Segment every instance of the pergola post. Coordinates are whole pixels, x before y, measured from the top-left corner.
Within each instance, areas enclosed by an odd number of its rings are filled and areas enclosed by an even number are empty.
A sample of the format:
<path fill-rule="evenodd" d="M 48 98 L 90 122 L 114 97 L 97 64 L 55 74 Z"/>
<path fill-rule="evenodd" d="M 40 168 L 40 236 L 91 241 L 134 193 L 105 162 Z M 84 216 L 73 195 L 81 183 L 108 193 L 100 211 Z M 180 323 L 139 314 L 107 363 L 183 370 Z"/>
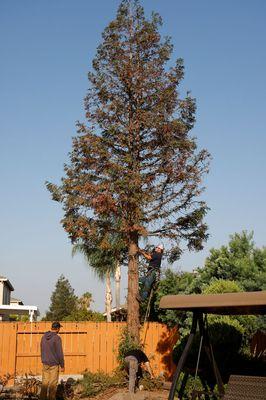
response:
<path fill-rule="evenodd" d="M 203 347 L 207 355 L 213 370 L 215 378 L 217 383 L 219 394 L 222 397 L 224 394 L 224 389 L 222 379 L 217 365 L 214 356 L 212 348 L 209 337 L 208 330 L 204 321 L 202 312 L 194 311 L 191 330 L 184 350 L 180 358 L 175 372 L 173 377 L 173 381 L 170 390 L 168 400 L 174 400 L 176 390 L 181 373 L 185 365 L 186 360 L 191 348 L 193 342 L 195 338 L 195 336 L 197 329 L 197 325 L 199 328 L 200 335 L 203 339 Z M 179 399 L 182 400 L 183 394 L 186 386 L 188 375 L 186 372 L 182 380 L 181 387 L 179 393 Z"/>
<path fill-rule="evenodd" d="M 176 389 L 180 375 L 188 355 L 192 344 L 194 339 L 195 334 L 197 329 L 198 315 L 199 314 L 195 312 L 193 315 L 192 325 L 189 337 L 184 350 L 180 358 L 175 372 L 173 377 L 173 381 L 170 390 L 168 400 L 173 400 L 174 398 Z M 182 390 L 186 389 L 185 388 L 183 384 L 182 385 Z"/>

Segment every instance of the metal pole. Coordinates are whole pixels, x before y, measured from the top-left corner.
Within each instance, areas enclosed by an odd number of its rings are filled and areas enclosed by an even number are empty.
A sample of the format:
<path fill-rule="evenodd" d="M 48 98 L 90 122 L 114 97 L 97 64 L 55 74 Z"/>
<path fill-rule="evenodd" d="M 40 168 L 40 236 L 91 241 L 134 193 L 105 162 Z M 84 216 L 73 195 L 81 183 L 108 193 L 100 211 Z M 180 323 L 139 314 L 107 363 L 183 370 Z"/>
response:
<path fill-rule="evenodd" d="M 187 358 L 190 349 L 193 342 L 197 327 L 198 317 L 199 319 L 199 314 L 196 312 L 194 312 L 193 315 L 192 325 L 190 334 L 184 350 L 180 358 L 178 363 L 177 368 L 173 377 L 173 381 L 170 390 L 168 400 L 173 400 L 175 396 L 175 393 L 178 381 L 183 367 Z"/>

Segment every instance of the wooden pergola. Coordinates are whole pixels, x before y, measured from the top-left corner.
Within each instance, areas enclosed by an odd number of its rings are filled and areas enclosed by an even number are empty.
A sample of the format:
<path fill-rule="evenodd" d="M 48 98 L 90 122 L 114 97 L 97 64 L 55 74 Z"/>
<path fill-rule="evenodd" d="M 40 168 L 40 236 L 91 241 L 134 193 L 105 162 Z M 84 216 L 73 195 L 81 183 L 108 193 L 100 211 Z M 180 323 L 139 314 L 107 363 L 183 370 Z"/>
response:
<path fill-rule="evenodd" d="M 189 311 L 193 313 L 193 317 L 191 329 L 186 345 L 178 363 L 173 379 L 169 395 L 169 400 L 173 400 L 179 379 L 196 334 L 198 327 L 201 339 L 200 346 L 202 346 L 206 353 L 212 367 L 217 384 L 219 393 L 221 397 L 225 394 L 222 379 L 218 367 L 216 363 L 208 333 L 208 331 L 204 317 L 204 314 L 231 315 L 255 315 L 266 314 L 266 291 L 258 292 L 246 292 L 219 294 L 213 294 L 203 295 L 199 294 L 191 295 L 170 295 L 162 297 L 160 303 L 160 308 L 165 309 L 173 309 L 181 311 Z M 186 384 L 187 376 L 185 373 L 179 392 L 179 398 L 182 399 Z M 199 358 L 198 358 L 196 370 L 198 368 Z"/>

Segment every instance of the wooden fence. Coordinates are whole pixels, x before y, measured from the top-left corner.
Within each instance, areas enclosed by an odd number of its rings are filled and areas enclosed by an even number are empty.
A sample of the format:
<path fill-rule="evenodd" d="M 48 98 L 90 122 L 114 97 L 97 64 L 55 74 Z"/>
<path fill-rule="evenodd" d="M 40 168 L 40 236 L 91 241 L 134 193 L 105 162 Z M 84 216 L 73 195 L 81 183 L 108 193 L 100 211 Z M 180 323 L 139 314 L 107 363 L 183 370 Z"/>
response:
<path fill-rule="evenodd" d="M 65 358 L 65 374 L 80 374 L 87 370 L 93 372 L 99 371 L 110 372 L 114 370 L 117 366 L 117 353 L 120 335 L 126 323 L 86 322 L 62 322 L 63 327 L 61 329 L 60 334 L 62 341 Z M 49 330 L 51 323 L 47 322 L 26 323 L 18 322 L 2 322 L 0 325 L 0 377 L 8 373 L 12 375 L 19 376 L 27 374 L 41 375 L 40 342 L 43 333 Z M 155 375 L 162 373 L 167 377 L 171 376 L 174 368 L 171 357 L 171 352 L 178 336 L 176 331 L 170 330 L 163 324 L 155 323 L 149 323 L 142 328 L 141 333 L 142 340 L 145 336 L 145 352 L 150 359 Z"/>

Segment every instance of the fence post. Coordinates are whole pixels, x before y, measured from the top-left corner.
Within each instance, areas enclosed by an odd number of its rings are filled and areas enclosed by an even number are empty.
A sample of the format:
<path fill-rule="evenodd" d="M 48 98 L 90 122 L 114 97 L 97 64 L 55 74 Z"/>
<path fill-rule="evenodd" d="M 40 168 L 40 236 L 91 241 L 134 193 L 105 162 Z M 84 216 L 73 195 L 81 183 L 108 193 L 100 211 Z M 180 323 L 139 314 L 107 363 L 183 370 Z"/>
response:
<path fill-rule="evenodd" d="M 12 339 L 11 339 L 13 343 L 12 347 L 13 349 L 13 354 L 12 367 L 14 378 L 14 382 L 15 384 L 16 372 L 17 354 L 17 336 L 18 324 L 16 321 L 13 325 L 13 330 Z"/>

